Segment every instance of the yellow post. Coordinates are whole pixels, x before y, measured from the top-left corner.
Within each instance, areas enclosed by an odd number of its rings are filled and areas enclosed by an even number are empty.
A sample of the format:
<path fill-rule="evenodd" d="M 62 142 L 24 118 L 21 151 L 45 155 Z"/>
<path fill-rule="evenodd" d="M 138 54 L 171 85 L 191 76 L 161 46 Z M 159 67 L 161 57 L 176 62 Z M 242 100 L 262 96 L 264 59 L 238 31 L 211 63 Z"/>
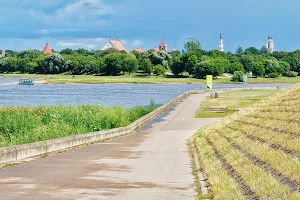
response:
<path fill-rule="evenodd" d="M 208 90 L 212 90 L 213 89 L 212 86 L 213 80 L 213 76 L 211 75 L 207 75 L 206 78 L 206 89 Z"/>

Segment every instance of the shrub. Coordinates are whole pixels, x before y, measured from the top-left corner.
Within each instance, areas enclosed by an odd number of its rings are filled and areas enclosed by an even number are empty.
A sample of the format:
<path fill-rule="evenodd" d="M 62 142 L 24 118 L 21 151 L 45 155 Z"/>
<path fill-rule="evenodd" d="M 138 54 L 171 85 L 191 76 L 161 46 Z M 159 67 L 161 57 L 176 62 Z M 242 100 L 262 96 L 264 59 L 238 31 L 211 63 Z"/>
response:
<path fill-rule="evenodd" d="M 164 69 L 166 68 L 161 65 L 156 65 L 154 68 L 154 74 L 158 75 L 156 76 L 164 75 L 164 74 L 166 70 Z"/>
<path fill-rule="evenodd" d="M 290 72 L 285 74 L 285 76 L 290 77 L 297 77 L 298 76 L 298 72 L 290 71 Z"/>
<path fill-rule="evenodd" d="M 269 74 L 269 77 L 272 78 L 277 78 L 278 76 L 278 74 L 276 73 L 273 73 Z"/>
<path fill-rule="evenodd" d="M 236 71 L 236 73 L 235 71 L 231 81 L 238 82 L 243 82 L 243 78 L 244 74 L 242 71 Z"/>

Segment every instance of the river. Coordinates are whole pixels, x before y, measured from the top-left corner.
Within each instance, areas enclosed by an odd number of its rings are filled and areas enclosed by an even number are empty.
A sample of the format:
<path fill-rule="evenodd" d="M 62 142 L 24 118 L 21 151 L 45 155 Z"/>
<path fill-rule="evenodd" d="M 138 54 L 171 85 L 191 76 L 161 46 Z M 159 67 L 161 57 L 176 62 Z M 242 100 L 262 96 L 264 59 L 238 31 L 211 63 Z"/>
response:
<path fill-rule="evenodd" d="M 205 85 L 201 84 L 73 84 L 51 85 L 35 85 L 31 86 L 19 85 L 0 85 L 0 106 L 27 106 L 50 105 L 72 105 L 95 104 L 99 104 L 105 106 L 116 106 L 129 107 L 149 105 L 152 98 L 156 104 L 163 104 L 171 100 L 181 94 L 187 91 L 204 89 Z M 244 87 L 241 84 L 215 84 L 213 88 L 223 88 Z M 291 86 L 291 84 L 256 84 L 255 87 L 267 87 L 271 86 L 286 87 Z M 0 79 L 0 82 L 6 82 Z"/>

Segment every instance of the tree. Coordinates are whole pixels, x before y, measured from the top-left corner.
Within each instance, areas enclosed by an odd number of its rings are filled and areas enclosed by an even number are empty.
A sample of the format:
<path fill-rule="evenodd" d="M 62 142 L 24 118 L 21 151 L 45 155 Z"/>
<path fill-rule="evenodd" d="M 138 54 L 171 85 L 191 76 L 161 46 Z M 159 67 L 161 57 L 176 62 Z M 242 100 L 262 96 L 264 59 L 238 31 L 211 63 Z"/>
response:
<path fill-rule="evenodd" d="M 267 75 L 268 73 L 268 75 L 273 73 L 274 74 L 280 75 L 284 72 L 284 68 L 281 66 L 279 64 L 277 60 L 273 60 L 269 59 L 270 60 L 265 60 L 264 64 L 266 72 Z"/>
<path fill-rule="evenodd" d="M 259 61 L 257 61 L 253 63 L 253 66 L 252 71 L 253 75 L 258 76 L 264 76 L 265 74 L 265 70 L 263 62 Z"/>
<path fill-rule="evenodd" d="M 190 39 L 189 37 L 186 41 L 185 40 L 184 47 L 186 50 L 187 51 L 194 51 L 201 50 L 201 45 L 199 41 L 192 37 Z"/>
<path fill-rule="evenodd" d="M 224 67 L 219 65 L 218 62 L 219 61 L 214 61 L 214 59 L 210 59 L 210 60 L 203 61 L 197 64 L 195 68 L 196 76 L 198 78 L 203 78 L 207 75 L 214 75 L 212 76 L 216 77 L 224 73 Z"/>
<path fill-rule="evenodd" d="M 156 65 L 154 68 L 154 74 L 156 74 L 158 76 L 164 75 L 166 70 L 165 69 L 162 65 Z"/>
<path fill-rule="evenodd" d="M 120 57 L 118 53 L 111 53 L 113 54 L 109 54 L 104 57 L 104 63 L 103 72 L 108 75 L 115 75 L 119 73 L 120 73 L 121 69 L 121 61 Z"/>
<path fill-rule="evenodd" d="M 73 50 L 69 48 L 67 48 L 62 50 L 61 49 L 60 54 L 71 55 L 73 54 Z"/>
<path fill-rule="evenodd" d="M 155 52 L 154 51 L 150 53 L 147 58 L 150 59 L 151 63 L 154 65 L 158 65 L 158 64 L 162 65 L 166 68 L 168 68 L 172 60 L 172 59 L 171 55 L 167 54 L 169 53 L 165 51 L 161 51 Z"/>
<path fill-rule="evenodd" d="M 35 69 L 38 65 L 36 62 L 27 62 L 24 67 L 24 71 L 27 73 L 33 73 Z"/>
<path fill-rule="evenodd" d="M 264 46 L 262 46 L 260 50 L 260 52 L 263 56 L 264 55 L 268 54 L 268 49 Z"/>
<path fill-rule="evenodd" d="M 196 74 L 195 73 L 195 67 L 198 62 L 198 59 L 196 55 L 192 55 L 190 56 L 189 56 L 185 64 L 185 72 L 186 70 L 189 74 L 190 75 Z"/>
<path fill-rule="evenodd" d="M 240 58 L 240 63 L 243 64 L 245 71 L 248 72 L 252 71 L 254 60 L 252 56 L 250 55 L 242 55 Z"/>
<path fill-rule="evenodd" d="M 143 68 L 144 73 L 147 73 L 150 77 L 151 75 L 151 74 L 153 71 L 153 65 L 150 60 L 151 59 L 146 59 L 148 60 L 143 61 L 141 65 L 142 65 L 142 70 Z"/>
<path fill-rule="evenodd" d="M 299 72 L 297 69 L 297 61 L 293 56 L 289 55 L 285 57 L 281 60 L 284 61 L 290 64 L 291 69 L 292 71 L 296 71 Z"/>
<path fill-rule="evenodd" d="M 238 62 L 233 62 L 235 63 L 231 63 L 229 68 L 228 68 L 227 72 L 231 74 L 234 74 L 234 72 L 239 71 L 244 71 L 244 68 L 242 64 Z"/>
<path fill-rule="evenodd" d="M 250 47 L 246 49 L 245 49 L 244 53 L 250 53 L 254 55 L 259 55 L 261 53 L 260 50 L 254 47 Z"/>
<path fill-rule="evenodd" d="M 286 75 L 290 73 L 291 71 L 290 64 L 284 61 L 279 61 L 280 68 L 283 69 L 283 75 Z"/>
<path fill-rule="evenodd" d="M 170 67 L 171 70 L 174 75 L 182 74 L 184 72 L 185 66 L 183 62 L 182 55 L 178 55 L 180 56 L 177 56 L 174 58 L 172 63 Z"/>
<path fill-rule="evenodd" d="M 18 58 L 14 56 L 12 57 L 8 57 L 4 62 L 4 67 L 6 72 L 15 72 L 17 70 L 18 64 Z"/>
<path fill-rule="evenodd" d="M 236 49 L 236 54 L 242 54 L 244 52 L 242 47 L 241 46 L 237 46 L 239 47 Z"/>
<path fill-rule="evenodd" d="M 64 57 L 57 53 L 53 53 L 53 54 L 46 56 L 45 60 L 46 64 L 44 67 L 44 73 L 51 74 L 56 74 L 60 73 L 61 70 L 64 64 Z"/>
<path fill-rule="evenodd" d="M 130 75 L 138 70 L 138 60 L 136 58 L 132 57 L 127 57 L 126 59 L 125 57 L 124 64 L 126 70 L 129 74 L 129 76 L 132 76 Z"/>

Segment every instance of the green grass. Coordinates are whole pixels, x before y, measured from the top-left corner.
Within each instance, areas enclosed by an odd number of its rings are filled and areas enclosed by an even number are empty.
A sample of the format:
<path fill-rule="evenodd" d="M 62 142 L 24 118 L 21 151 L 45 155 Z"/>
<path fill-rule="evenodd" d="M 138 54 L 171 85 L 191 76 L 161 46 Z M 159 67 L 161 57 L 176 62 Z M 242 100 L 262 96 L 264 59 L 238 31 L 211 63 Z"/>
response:
<path fill-rule="evenodd" d="M 72 75 L 66 75 L 62 74 L 54 75 L 29 74 L 17 74 L 0 74 L 0 76 L 6 77 L 29 78 L 39 78 L 43 79 L 48 78 L 47 83 L 58 84 L 78 83 L 89 84 L 93 84 L 116 83 L 134 83 L 139 84 L 140 83 L 148 84 L 171 83 L 184 83 L 201 84 L 205 84 L 207 80 L 201 79 L 192 78 L 185 76 L 181 78 L 163 76 L 165 77 L 148 76 L 134 75 L 130 76 L 127 74 L 119 76 L 105 76 L 83 75 L 75 75 L 74 80 Z M 256 84 L 259 83 L 291 83 L 291 84 L 300 82 L 300 76 L 292 78 L 286 77 L 280 77 L 275 79 L 267 78 L 258 78 L 252 79 L 252 83 Z M 236 82 L 232 82 L 230 78 L 226 78 L 222 77 L 214 80 L 213 83 L 216 84 L 237 84 Z M 251 82 L 249 78 L 249 83 Z"/>
<path fill-rule="evenodd" d="M 154 110 L 155 106 L 143 107 L 137 107 L 129 109 L 118 107 L 105 108 L 98 105 L 86 105 L 82 106 L 53 106 L 47 107 L 43 106 L 31 108 L 19 107 L 21 108 L 5 107 L 0 107 L 0 147 L 22 144 L 40 141 L 67 136 L 92 132 L 127 126 L 128 125 L 136 120 Z"/>
<path fill-rule="evenodd" d="M 211 188 L 211 194 L 213 199 L 249 199 L 249 192 L 260 199 L 300 199 L 300 149 L 299 118 L 298 114 L 300 107 L 300 83 L 285 91 L 281 91 L 250 106 L 238 112 L 224 118 L 220 121 L 214 124 L 204 128 L 197 134 L 190 139 L 190 143 L 196 144 L 192 151 L 198 152 L 203 171 L 208 175 L 208 182 Z"/>
<path fill-rule="evenodd" d="M 279 91 L 276 90 L 239 90 L 235 91 L 231 91 L 220 93 L 218 98 L 213 98 L 207 97 L 202 103 L 196 115 L 197 118 L 215 118 L 224 117 L 229 115 L 235 112 L 235 109 L 239 108 L 243 108 L 253 104 L 258 101 L 262 99 L 272 95 Z M 225 113 L 215 113 L 207 112 L 206 109 L 211 106 L 228 106 L 228 108 Z"/>

